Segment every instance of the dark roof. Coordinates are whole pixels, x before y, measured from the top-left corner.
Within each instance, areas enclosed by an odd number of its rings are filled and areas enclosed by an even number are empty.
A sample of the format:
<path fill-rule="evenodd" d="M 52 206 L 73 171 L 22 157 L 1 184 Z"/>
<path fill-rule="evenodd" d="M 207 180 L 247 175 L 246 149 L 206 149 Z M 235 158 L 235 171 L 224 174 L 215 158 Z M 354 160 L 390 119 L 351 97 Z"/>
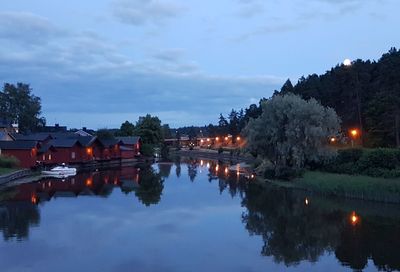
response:
<path fill-rule="evenodd" d="M 53 145 L 49 144 L 44 144 L 46 145 L 42 145 L 38 151 L 40 153 L 45 153 L 50 149 L 54 149 Z"/>
<path fill-rule="evenodd" d="M 121 151 L 133 151 L 133 149 L 128 147 L 122 146 L 120 148 Z"/>
<path fill-rule="evenodd" d="M 53 147 L 67 148 L 72 147 L 78 143 L 78 144 L 82 144 L 76 139 L 54 139 L 50 141 L 49 141 L 48 145 L 55 146 Z"/>
<path fill-rule="evenodd" d="M 0 149 L 7 150 L 29 150 L 33 148 L 37 147 L 38 144 L 37 141 L 21 141 L 18 140 L 14 141 L 0 141 Z"/>
<path fill-rule="evenodd" d="M 140 137 L 136 136 L 131 136 L 133 137 L 117 137 L 117 139 L 121 141 L 124 144 L 129 145 L 138 144 L 140 140 Z"/>
<path fill-rule="evenodd" d="M 51 139 L 51 137 L 49 133 L 37 133 L 25 135 L 21 134 L 13 133 L 12 135 L 14 139 L 24 141 L 44 141 L 48 139 Z"/>
<path fill-rule="evenodd" d="M 14 140 L 15 139 L 10 133 L 6 132 L 1 132 L 0 130 L 0 139 L 1 141 L 5 141 L 10 138 Z"/>
<path fill-rule="evenodd" d="M 12 127 L 12 121 L 8 119 L 2 118 L 0 118 L 0 127 L 4 128 L 8 128 Z"/>
<path fill-rule="evenodd" d="M 99 140 L 104 146 L 109 147 L 113 146 L 119 143 L 120 141 L 120 140 L 113 138 L 115 139 L 99 139 Z"/>
<path fill-rule="evenodd" d="M 96 142 L 97 137 L 87 136 L 78 136 L 76 139 L 84 146 L 90 146 L 95 140 Z M 100 143 L 102 144 L 101 141 Z"/>

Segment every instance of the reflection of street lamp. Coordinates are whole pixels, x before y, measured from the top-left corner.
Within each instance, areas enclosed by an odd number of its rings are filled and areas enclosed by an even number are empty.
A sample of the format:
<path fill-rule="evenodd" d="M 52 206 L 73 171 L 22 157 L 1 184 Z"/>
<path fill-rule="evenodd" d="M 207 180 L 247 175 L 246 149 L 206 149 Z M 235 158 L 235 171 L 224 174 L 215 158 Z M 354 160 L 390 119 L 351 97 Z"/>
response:
<path fill-rule="evenodd" d="M 356 92 L 357 106 L 359 126 L 361 133 L 363 130 L 362 118 L 361 113 L 361 107 L 360 88 L 359 74 L 356 70 L 355 72 L 356 78 L 355 77 L 356 83 L 355 90 Z M 350 59 L 346 59 L 343 61 L 343 65 L 346 67 L 352 67 L 353 65 L 352 61 Z M 363 145 L 363 140 L 361 137 L 361 145 Z"/>

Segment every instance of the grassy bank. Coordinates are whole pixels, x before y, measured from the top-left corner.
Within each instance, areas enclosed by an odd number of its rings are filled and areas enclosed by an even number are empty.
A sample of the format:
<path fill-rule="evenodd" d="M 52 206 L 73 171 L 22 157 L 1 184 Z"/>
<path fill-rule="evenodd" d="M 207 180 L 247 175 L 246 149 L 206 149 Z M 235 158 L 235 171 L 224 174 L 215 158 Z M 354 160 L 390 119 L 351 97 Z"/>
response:
<path fill-rule="evenodd" d="M 18 170 L 19 169 L 13 168 L 4 168 L 0 167 L 0 175 L 4 175 L 9 174 Z"/>
<path fill-rule="evenodd" d="M 377 178 L 366 176 L 355 176 L 343 174 L 337 174 L 321 172 L 313 172 L 309 171 L 301 178 L 297 178 L 290 182 L 278 181 L 273 181 L 273 183 L 282 186 L 301 189 L 316 192 L 323 194 L 344 197 L 395 203 L 400 203 L 400 179 L 391 179 Z"/>

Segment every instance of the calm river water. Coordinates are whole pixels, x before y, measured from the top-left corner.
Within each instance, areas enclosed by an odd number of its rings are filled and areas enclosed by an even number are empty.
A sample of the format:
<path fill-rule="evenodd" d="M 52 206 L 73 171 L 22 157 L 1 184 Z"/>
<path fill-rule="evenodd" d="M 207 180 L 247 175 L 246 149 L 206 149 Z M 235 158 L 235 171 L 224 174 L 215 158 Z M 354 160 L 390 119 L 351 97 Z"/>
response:
<path fill-rule="evenodd" d="M 226 166 L 212 161 L 191 160 L 182 162 L 156 164 L 151 167 L 137 168 L 133 167 L 82 174 L 64 180 L 48 179 L 33 183 L 4 188 L 0 192 L 0 271 L 213 271 L 346 271 L 359 270 L 368 271 L 400 269 L 400 206 L 326 198 L 271 186 L 262 186 L 244 177 L 238 177 L 236 172 L 226 172 Z"/>

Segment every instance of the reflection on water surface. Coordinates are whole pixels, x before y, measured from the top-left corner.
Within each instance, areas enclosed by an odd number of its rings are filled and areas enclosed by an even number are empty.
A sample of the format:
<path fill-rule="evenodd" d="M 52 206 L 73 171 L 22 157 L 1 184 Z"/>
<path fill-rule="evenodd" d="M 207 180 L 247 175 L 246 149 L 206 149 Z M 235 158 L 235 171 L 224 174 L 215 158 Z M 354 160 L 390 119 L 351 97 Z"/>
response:
<path fill-rule="evenodd" d="M 135 167 L 83 173 L 66 179 L 44 179 L 38 182 L 3 188 L 0 194 L 0 230 L 4 238 L 0 245 L 0 259 L 3 271 L 67 271 L 72 270 L 135 271 L 219 271 L 223 270 L 242 271 L 317 271 L 366 270 L 400 270 L 400 211 L 397 206 L 322 197 L 301 192 L 256 183 L 250 175 L 244 175 L 234 167 L 217 162 L 202 160 L 185 160 L 172 163 L 162 163 L 149 167 Z"/>

